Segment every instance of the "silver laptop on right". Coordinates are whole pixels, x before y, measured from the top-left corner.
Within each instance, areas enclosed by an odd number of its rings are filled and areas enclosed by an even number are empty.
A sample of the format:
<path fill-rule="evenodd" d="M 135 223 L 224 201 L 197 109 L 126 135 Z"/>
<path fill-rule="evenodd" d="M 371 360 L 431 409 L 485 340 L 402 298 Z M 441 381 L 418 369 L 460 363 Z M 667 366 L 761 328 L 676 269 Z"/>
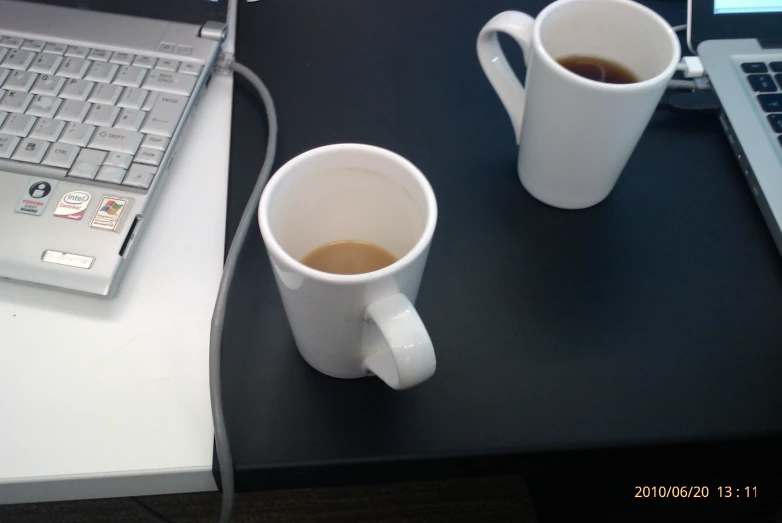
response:
<path fill-rule="evenodd" d="M 722 125 L 779 250 L 782 250 L 782 0 L 688 0 L 688 42 L 690 49 L 699 56 L 723 108 L 720 118 Z"/>

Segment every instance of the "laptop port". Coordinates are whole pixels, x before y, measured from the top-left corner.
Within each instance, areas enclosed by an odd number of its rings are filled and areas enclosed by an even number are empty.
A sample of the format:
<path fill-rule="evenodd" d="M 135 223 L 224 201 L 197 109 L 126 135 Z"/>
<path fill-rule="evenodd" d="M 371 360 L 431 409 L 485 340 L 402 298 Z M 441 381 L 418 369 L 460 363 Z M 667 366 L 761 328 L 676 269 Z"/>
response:
<path fill-rule="evenodd" d="M 130 251 L 130 248 L 133 243 L 139 228 L 141 222 L 143 218 L 141 215 L 136 215 L 132 224 L 123 243 L 119 252 L 120 257 L 126 258 Z"/>

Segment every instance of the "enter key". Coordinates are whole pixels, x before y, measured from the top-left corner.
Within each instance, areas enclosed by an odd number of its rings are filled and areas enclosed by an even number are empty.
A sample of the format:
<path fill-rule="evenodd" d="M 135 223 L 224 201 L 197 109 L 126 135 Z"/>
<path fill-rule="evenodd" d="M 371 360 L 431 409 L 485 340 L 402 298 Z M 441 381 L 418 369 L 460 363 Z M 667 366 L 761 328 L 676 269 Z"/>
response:
<path fill-rule="evenodd" d="M 168 137 L 172 137 L 174 132 L 187 104 L 188 98 L 184 96 L 178 95 L 165 94 L 161 93 L 152 109 L 149 113 L 140 131 L 146 134 L 153 134 Z"/>

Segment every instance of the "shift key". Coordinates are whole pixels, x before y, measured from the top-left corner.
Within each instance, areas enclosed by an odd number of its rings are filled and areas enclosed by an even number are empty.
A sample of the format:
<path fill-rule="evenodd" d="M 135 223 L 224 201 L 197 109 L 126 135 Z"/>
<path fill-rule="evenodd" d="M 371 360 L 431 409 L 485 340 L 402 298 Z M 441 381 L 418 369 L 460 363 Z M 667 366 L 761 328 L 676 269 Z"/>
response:
<path fill-rule="evenodd" d="M 167 94 L 160 93 L 152 109 L 149 113 L 141 129 L 142 133 L 159 135 L 168 137 L 172 137 L 174 132 L 188 102 L 188 98 L 184 96 Z"/>
<path fill-rule="evenodd" d="M 98 127 L 89 143 L 90 148 L 108 151 L 113 151 L 130 154 L 135 154 L 143 138 L 143 134 L 129 130 L 106 127 Z"/>

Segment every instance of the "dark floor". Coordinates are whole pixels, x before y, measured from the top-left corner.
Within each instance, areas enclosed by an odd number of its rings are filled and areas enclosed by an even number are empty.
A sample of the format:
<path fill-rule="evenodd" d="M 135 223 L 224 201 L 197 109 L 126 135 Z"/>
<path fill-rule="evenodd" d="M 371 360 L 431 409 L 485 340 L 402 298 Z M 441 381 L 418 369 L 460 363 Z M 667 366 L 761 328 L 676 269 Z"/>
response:
<path fill-rule="evenodd" d="M 425 523 L 494 522 L 535 523 L 536 518 L 523 476 L 429 482 L 413 482 L 366 486 L 305 489 L 241 494 L 237 496 L 234 521 L 238 523 L 353 523 Z M 142 523 L 147 521 L 128 499 L 111 499 L 0 506 L 0 523 Z M 217 493 L 191 494 L 141 497 L 142 502 L 176 523 L 213 523 L 217 521 L 220 497 Z"/>

